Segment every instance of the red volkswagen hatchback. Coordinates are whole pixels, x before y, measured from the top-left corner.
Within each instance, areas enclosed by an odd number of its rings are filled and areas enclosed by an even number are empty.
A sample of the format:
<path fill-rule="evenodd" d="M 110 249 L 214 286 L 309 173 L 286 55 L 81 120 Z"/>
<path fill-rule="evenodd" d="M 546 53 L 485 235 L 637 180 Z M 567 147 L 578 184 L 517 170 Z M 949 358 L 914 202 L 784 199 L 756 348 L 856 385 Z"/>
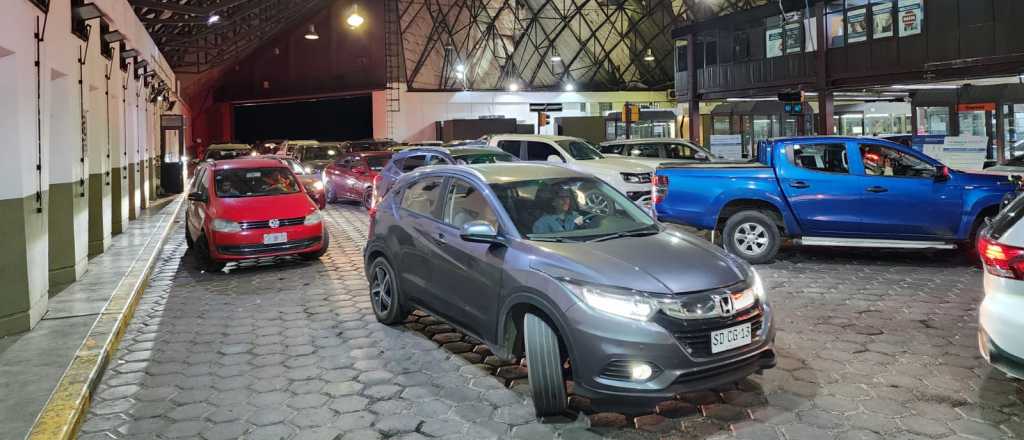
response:
<path fill-rule="evenodd" d="M 200 268 L 210 271 L 219 271 L 227 262 L 256 258 L 289 255 L 297 255 L 305 259 L 318 259 L 328 250 L 329 238 L 322 221 L 322 216 L 316 205 L 305 192 L 303 186 L 285 163 L 275 158 L 250 158 L 206 163 L 200 167 L 190 189 L 186 214 L 186 242 L 192 250 Z"/>
<path fill-rule="evenodd" d="M 390 159 L 393 153 L 388 151 L 365 151 L 346 154 L 324 169 L 324 176 L 323 183 L 325 187 L 327 202 L 334 202 L 340 200 L 347 200 L 360 201 L 368 210 L 371 204 L 374 180 Z"/>

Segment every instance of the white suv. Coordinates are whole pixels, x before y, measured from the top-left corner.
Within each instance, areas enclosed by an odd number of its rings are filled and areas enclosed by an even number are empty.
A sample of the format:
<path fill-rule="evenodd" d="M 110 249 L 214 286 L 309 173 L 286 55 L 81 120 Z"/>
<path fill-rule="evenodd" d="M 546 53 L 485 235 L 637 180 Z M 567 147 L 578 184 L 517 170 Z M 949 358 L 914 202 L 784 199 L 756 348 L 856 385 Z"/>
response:
<path fill-rule="evenodd" d="M 979 322 L 978 339 L 980 352 L 990 364 L 1012 377 L 1024 378 L 1024 339 L 1020 335 L 1024 333 L 1024 287 L 1024 223 L 1018 222 L 1024 215 L 1024 197 L 1018 197 L 1001 212 L 982 233 L 978 240 L 978 250 L 985 267 L 984 280 L 985 296 L 979 310 Z"/>
<path fill-rule="evenodd" d="M 655 170 L 653 166 L 640 164 L 627 159 L 606 157 L 584 140 L 572 137 L 539 135 L 506 134 L 487 136 L 488 145 L 499 148 L 525 161 L 557 163 L 571 169 L 596 176 L 614 187 L 642 206 L 650 206 L 652 189 L 651 180 Z"/>

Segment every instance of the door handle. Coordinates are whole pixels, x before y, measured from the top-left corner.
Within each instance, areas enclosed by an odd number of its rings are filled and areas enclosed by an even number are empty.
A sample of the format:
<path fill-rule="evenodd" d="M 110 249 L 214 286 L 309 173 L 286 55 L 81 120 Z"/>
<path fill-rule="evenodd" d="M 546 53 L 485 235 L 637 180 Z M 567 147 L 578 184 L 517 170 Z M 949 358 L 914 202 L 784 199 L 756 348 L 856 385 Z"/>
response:
<path fill-rule="evenodd" d="M 866 191 L 874 193 L 883 193 L 888 191 L 888 189 L 880 186 L 873 186 L 867 188 Z"/>
<path fill-rule="evenodd" d="M 811 186 L 807 183 L 803 181 L 794 181 L 789 184 L 789 186 L 790 186 L 797 189 L 805 189 L 810 187 Z"/>

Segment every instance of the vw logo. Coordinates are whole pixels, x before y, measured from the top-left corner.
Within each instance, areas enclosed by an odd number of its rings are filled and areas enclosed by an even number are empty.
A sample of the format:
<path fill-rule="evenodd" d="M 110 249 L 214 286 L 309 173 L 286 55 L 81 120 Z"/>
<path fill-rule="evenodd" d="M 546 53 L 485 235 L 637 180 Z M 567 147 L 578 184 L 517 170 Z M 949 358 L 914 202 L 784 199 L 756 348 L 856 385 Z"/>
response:
<path fill-rule="evenodd" d="M 715 300 L 716 300 L 720 314 L 723 316 L 731 316 L 734 312 L 734 304 L 731 295 L 727 294 L 726 295 L 716 296 Z"/>
<path fill-rule="evenodd" d="M 280 225 L 280 221 L 277 219 L 272 219 L 268 221 L 270 229 L 271 228 L 278 228 Z"/>

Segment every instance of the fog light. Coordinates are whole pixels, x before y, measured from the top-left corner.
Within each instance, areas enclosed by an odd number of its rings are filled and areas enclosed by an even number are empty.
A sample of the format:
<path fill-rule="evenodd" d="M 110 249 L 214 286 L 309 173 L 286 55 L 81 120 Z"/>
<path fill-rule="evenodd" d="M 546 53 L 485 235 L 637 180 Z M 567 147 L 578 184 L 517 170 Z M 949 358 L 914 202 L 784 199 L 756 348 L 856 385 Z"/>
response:
<path fill-rule="evenodd" d="M 653 371 L 649 364 L 638 364 L 631 367 L 631 379 L 638 381 L 644 381 L 648 379 L 653 375 Z"/>

